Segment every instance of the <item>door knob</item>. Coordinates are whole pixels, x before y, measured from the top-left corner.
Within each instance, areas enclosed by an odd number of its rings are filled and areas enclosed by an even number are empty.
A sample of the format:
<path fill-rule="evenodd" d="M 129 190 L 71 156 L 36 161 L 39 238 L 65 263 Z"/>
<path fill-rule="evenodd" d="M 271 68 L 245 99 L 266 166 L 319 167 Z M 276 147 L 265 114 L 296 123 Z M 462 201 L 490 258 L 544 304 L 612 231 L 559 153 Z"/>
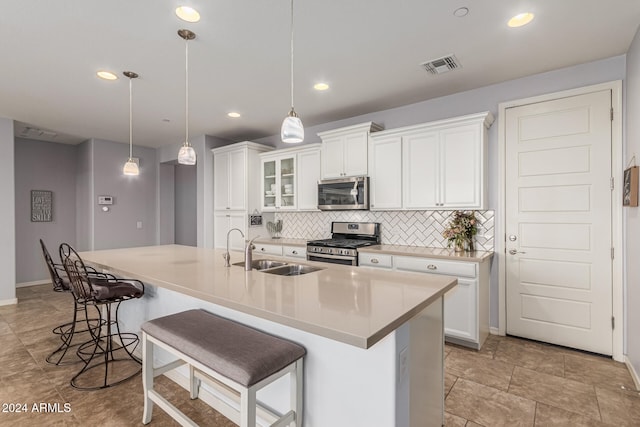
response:
<path fill-rule="evenodd" d="M 509 254 L 514 255 L 518 254 L 518 253 L 522 254 L 526 254 L 527 253 L 522 251 L 518 251 L 515 249 L 511 249 L 510 251 L 509 249 Z"/>
<path fill-rule="evenodd" d="M 509 235 L 508 239 L 510 240 L 508 241 L 512 241 L 512 242 L 517 240 L 517 236 L 515 235 Z"/>

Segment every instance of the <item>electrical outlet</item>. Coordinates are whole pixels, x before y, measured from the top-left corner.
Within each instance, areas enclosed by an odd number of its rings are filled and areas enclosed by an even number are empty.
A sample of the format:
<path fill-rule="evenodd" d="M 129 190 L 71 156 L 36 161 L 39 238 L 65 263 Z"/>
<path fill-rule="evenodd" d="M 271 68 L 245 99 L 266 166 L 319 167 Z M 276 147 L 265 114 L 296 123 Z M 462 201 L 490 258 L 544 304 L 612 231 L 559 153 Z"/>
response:
<path fill-rule="evenodd" d="M 143 227 L 143 222 L 141 221 L 137 221 L 136 225 L 137 229 L 142 229 Z"/>
<path fill-rule="evenodd" d="M 399 353 L 398 364 L 398 383 L 400 384 L 404 382 L 408 377 L 409 366 L 408 365 L 409 361 L 408 360 L 408 347 L 404 347 Z"/>

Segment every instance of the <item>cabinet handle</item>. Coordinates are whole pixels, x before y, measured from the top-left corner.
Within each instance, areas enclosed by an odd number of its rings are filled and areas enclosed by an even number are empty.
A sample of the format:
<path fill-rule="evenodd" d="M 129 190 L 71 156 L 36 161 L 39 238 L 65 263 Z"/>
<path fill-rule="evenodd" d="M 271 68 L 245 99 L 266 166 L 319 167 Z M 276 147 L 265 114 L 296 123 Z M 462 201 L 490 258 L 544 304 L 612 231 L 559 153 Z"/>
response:
<path fill-rule="evenodd" d="M 372 258 L 371 261 L 371 263 L 376 264 L 380 263 L 379 262 L 379 260 L 374 258 Z"/>
<path fill-rule="evenodd" d="M 427 269 L 432 270 L 437 270 L 437 266 L 432 264 L 429 264 L 427 267 Z"/>
<path fill-rule="evenodd" d="M 226 207 L 227 210 L 231 209 L 229 208 L 231 207 Z"/>
<path fill-rule="evenodd" d="M 295 250 L 293 250 L 292 253 L 293 254 L 295 255 L 299 253 Z"/>
<path fill-rule="evenodd" d="M 260 249 L 263 253 L 265 250 L 265 248 L 263 247 Z"/>
<path fill-rule="evenodd" d="M 375 207 L 375 205 L 373 204 L 371 204 L 371 207 Z"/>

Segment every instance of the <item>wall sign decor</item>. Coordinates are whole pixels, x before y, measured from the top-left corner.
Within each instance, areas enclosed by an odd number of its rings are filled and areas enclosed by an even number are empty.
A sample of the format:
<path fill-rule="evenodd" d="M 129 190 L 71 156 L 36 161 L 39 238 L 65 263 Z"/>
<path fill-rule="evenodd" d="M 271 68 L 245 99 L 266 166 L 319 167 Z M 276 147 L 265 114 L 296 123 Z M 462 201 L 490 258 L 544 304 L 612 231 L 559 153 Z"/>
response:
<path fill-rule="evenodd" d="M 638 207 L 638 181 L 639 175 L 638 166 L 632 166 L 624 171 L 623 198 L 623 206 L 634 207 Z"/>
<path fill-rule="evenodd" d="M 31 222 L 52 222 L 52 204 L 53 192 L 44 190 L 31 190 Z"/>

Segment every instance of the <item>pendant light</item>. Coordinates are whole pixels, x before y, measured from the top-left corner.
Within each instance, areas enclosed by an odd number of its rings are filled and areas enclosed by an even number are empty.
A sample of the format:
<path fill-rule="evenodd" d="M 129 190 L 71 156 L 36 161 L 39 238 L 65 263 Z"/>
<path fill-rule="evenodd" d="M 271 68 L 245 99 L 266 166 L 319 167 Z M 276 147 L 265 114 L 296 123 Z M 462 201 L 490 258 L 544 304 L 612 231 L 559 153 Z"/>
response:
<path fill-rule="evenodd" d="M 132 80 L 139 77 L 137 73 L 130 71 L 124 71 L 123 74 L 129 78 L 129 143 L 130 147 L 129 152 L 129 157 L 123 168 L 123 174 L 126 175 L 136 176 L 139 175 L 139 171 L 138 164 L 133 160 L 132 153 L 132 124 L 133 120 L 132 99 Z"/>
<path fill-rule="evenodd" d="M 290 54 L 291 58 L 290 62 L 291 92 L 291 109 L 288 115 L 283 121 L 281 129 L 281 140 L 285 143 L 298 143 L 304 141 L 304 129 L 301 121 L 294 109 L 294 29 L 293 0 L 291 0 L 290 43 Z"/>
<path fill-rule="evenodd" d="M 178 30 L 178 35 L 185 40 L 185 139 L 178 153 L 178 163 L 185 165 L 196 165 L 196 155 L 195 151 L 189 142 L 188 136 L 189 120 L 189 96 L 188 73 L 188 41 L 195 39 L 196 35 L 191 31 L 186 29 Z"/>

